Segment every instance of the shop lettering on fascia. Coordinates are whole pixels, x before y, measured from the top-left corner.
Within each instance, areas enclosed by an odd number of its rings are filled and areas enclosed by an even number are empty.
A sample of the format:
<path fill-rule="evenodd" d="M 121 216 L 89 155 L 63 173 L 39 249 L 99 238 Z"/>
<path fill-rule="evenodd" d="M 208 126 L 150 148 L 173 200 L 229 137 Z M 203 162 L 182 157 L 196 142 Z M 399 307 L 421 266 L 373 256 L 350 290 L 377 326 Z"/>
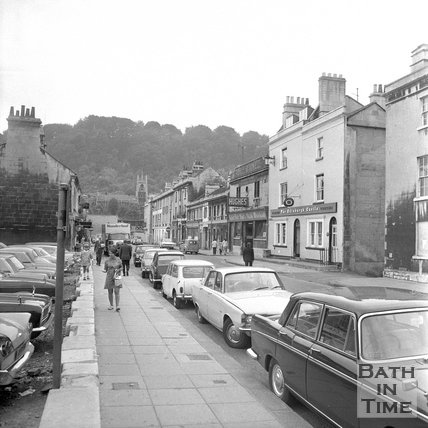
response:
<path fill-rule="evenodd" d="M 307 215 L 316 214 L 333 213 L 337 212 L 337 203 L 327 203 L 329 204 L 310 205 L 291 207 L 283 207 L 276 209 L 271 210 L 271 216 L 274 217 L 284 216 Z"/>

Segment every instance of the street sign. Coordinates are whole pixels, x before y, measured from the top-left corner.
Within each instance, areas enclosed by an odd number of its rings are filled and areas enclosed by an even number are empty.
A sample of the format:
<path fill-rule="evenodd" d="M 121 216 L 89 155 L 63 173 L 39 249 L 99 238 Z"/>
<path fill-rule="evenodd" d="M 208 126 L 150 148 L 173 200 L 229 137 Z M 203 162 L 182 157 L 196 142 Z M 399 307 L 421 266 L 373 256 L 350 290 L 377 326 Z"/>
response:
<path fill-rule="evenodd" d="M 294 205 L 294 199 L 289 197 L 285 199 L 284 199 L 283 203 L 285 207 L 290 207 Z"/>

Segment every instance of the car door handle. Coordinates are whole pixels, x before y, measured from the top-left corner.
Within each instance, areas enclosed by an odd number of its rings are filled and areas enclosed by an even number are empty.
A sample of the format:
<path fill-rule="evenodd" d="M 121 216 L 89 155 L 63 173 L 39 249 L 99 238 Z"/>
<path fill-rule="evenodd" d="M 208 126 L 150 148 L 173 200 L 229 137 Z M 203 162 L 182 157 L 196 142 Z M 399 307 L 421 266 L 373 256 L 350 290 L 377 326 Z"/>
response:
<path fill-rule="evenodd" d="M 321 354 L 321 350 L 317 348 L 312 348 L 309 350 L 309 354 L 311 355 L 315 354 L 317 355 Z"/>

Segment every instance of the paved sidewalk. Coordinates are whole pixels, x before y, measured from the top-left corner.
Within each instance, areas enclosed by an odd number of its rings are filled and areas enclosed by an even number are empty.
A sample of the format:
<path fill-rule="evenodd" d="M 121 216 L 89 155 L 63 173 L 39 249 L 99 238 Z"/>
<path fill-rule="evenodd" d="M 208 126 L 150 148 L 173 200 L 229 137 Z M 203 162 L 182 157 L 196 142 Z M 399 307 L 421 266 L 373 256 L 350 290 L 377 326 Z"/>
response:
<path fill-rule="evenodd" d="M 261 428 L 266 427 L 311 427 L 308 423 L 279 400 L 251 376 L 251 371 L 246 370 L 222 349 L 209 340 L 154 289 L 137 276 L 124 277 L 124 287 L 121 291 L 121 312 L 108 311 L 107 291 L 103 289 L 105 276 L 100 267 L 94 266 L 95 330 L 99 370 L 101 427 L 229 427 Z M 255 363 L 249 358 L 249 364 Z"/>

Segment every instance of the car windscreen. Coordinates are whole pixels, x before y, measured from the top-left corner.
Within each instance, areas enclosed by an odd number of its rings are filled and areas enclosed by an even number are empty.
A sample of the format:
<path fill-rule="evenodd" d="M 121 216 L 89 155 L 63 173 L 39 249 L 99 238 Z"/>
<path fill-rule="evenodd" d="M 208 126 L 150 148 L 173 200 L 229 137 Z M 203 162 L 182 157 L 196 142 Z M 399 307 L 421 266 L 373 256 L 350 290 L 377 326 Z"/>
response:
<path fill-rule="evenodd" d="M 203 278 L 207 275 L 209 271 L 213 269 L 212 267 L 208 266 L 185 266 L 187 267 L 183 267 L 183 277 L 186 278 Z"/>
<path fill-rule="evenodd" d="M 14 270 L 14 271 L 18 271 L 26 268 L 25 267 L 15 256 L 10 256 L 12 257 L 7 258 L 7 262 L 11 265 Z"/>
<path fill-rule="evenodd" d="M 285 289 L 279 278 L 275 272 L 240 272 L 238 273 L 231 273 L 226 275 L 224 281 L 225 292 L 237 292 L 258 290 L 265 289 Z"/>
<path fill-rule="evenodd" d="M 422 309 L 424 310 L 395 312 L 386 314 L 372 315 L 364 318 L 361 322 L 361 357 L 368 360 L 385 360 L 399 358 L 410 358 L 428 355 L 428 309 Z"/>
<path fill-rule="evenodd" d="M 6 260 L 0 258 L 0 271 L 6 273 L 11 273 L 15 272 L 15 271 L 10 264 L 8 264 Z"/>
<path fill-rule="evenodd" d="M 178 260 L 182 259 L 183 257 L 179 255 L 159 255 L 158 259 L 158 263 L 160 266 L 164 266 L 169 264 L 171 261 Z"/>

